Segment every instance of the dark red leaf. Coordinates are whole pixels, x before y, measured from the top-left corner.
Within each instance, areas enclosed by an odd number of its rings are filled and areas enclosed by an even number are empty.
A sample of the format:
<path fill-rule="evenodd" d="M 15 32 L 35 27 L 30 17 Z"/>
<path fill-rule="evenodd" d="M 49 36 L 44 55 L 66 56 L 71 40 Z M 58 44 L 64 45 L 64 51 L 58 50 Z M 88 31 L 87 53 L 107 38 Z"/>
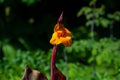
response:
<path fill-rule="evenodd" d="M 57 80 L 66 80 L 66 77 L 56 68 L 58 67 L 55 67 L 54 74 L 54 79 Z"/>
<path fill-rule="evenodd" d="M 48 80 L 46 76 L 44 76 L 44 74 L 37 70 L 32 69 L 26 65 L 23 77 L 22 76 L 22 80 Z"/>

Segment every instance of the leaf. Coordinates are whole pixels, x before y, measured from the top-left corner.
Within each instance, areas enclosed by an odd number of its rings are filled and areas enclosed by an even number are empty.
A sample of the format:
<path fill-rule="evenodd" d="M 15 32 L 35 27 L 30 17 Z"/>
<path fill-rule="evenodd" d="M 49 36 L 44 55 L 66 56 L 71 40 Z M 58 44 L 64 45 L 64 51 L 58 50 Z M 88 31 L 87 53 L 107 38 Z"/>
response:
<path fill-rule="evenodd" d="M 88 60 L 88 64 L 89 63 L 93 62 L 94 58 L 92 57 L 91 56 Z"/>
<path fill-rule="evenodd" d="M 95 4 L 96 2 L 96 0 L 91 0 L 89 4 L 91 6 Z"/>
<path fill-rule="evenodd" d="M 92 12 L 92 8 L 88 7 L 85 7 L 84 12 L 86 15 Z"/>
<path fill-rule="evenodd" d="M 94 57 L 97 53 L 97 50 L 94 48 L 93 47 L 92 54 Z"/>
<path fill-rule="evenodd" d="M 118 11 L 117 10 L 114 14 L 114 18 L 116 21 L 120 21 L 120 12 Z"/>
<path fill-rule="evenodd" d="M 85 25 L 88 27 L 89 26 L 92 24 L 93 24 L 93 20 L 88 20 L 90 21 L 87 21 Z"/>
<path fill-rule="evenodd" d="M 114 18 L 116 21 L 120 21 L 120 16 L 116 15 L 115 14 Z"/>
<path fill-rule="evenodd" d="M 100 23 L 99 19 L 95 19 L 94 21 L 96 26 L 98 27 L 100 24 Z"/>
<path fill-rule="evenodd" d="M 92 8 L 88 7 L 84 7 L 82 8 L 81 8 L 77 14 L 77 17 L 79 17 L 84 14 L 87 15 L 87 14 L 92 12 Z"/>
<path fill-rule="evenodd" d="M 58 67 L 55 67 L 54 74 L 54 80 L 66 80 L 66 77 L 56 68 Z"/>
<path fill-rule="evenodd" d="M 89 20 L 93 18 L 93 14 L 91 13 L 90 13 L 86 15 L 86 19 Z"/>
<path fill-rule="evenodd" d="M 37 70 L 32 69 L 29 67 L 27 66 L 29 65 L 26 65 L 23 77 L 22 76 L 22 80 L 48 80 L 46 76 L 43 76 L 45 75 Z"/>
<path fill-rule="evenodd" d="M 24 47 L 25 48 L 29 50 L 30 48 L 28 44 L 25 39 L 21 38 L 18 38 L 18 40 Z"/>
<path fill-rule="evenodd" d="M 117 11 L 112 14 L 108 14 L 107 16 L 108 18 L 113 20 L 120 21 L 120 12 L 118 11 Z"/>
<path fill-rule="evenodd" d="M 101 57 L 100 55 L 96 57 L 96 61 L 98 65 L 101 65 L 102 64 Z"/>
<path fill-rule="evenodd" d="M 114 17 L 114 15 L 112 14 L 108 14 L 107 17 L 111 19 L 115 18 Z"/>
<path fill-rule="evenodd" d="M 110 24 L 109 20 L 104 18 L 100 18 L 101 25 L 105 28 L 108 27 L 109 23 Z"/>
<path fill-rule="evenodd" d="M 81 8 L 77 14 L 77 17 L 80 17 L 83 13 L 84 12 L 84 8 Z"/>

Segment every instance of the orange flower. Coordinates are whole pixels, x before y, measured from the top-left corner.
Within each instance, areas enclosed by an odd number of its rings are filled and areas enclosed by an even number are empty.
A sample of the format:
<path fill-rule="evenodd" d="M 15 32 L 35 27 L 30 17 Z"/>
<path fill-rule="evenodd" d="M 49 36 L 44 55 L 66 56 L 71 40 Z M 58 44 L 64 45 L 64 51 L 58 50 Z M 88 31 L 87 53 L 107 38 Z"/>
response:
<path fill-rule="evenodd" d="M 72 42 L 71 37 L 72 35 L 70 31 L 66 28 L 65 27 L 62 23 L 57 23 L 54 28 L 54 32 L 50 41 L 51 44 L 53 45 L 57 45 L 61 43 L 62 43 L 66 46 L 70 46 Z"/>

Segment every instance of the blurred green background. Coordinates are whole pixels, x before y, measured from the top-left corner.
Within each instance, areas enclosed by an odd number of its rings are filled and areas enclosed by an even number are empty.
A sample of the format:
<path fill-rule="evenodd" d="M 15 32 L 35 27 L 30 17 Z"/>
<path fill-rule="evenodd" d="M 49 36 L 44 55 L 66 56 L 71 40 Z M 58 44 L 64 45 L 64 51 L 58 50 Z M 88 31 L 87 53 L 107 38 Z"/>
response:
<path fill-rule="evenodd" d="M 120 80 L 120 30 L 120 14 L 119 1 L 115 0 L 0 0 L 0 80 L 21 80 L 24 70 L 26 64 L 28 64 L 31 68 L 36 69 L 44 73 L 47 77 L 50 80 L 50 68 L 51 50 L 53 46 L 49 42 L 49 41 L 53 32 L 53 28 L 56 23 L 58 18 L 62 11 L 64 12 L 63 24 L 72 32 L 73 36 L 72 35 L 73 42 L 71 47 L 64 47 L 63 45 L 59 45 L 57 56 L 57 60 L 56 65 L 67 78 L 67 80 Z"/>

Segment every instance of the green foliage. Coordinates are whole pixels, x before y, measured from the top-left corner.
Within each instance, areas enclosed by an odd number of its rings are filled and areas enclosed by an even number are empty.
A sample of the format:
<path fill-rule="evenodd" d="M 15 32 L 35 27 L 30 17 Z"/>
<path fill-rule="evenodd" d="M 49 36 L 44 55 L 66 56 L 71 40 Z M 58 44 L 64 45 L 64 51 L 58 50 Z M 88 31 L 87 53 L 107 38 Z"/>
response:
<path fill-rule="evenodd" d="M 89 79 L 91 80 L 92 78 L 92 65 L 95 56 L 96 56 L 95 61 L 96 61 L 96 65 L 95 80 L 108 80 L 119 79 L 120 77 L 119 70 L 120 62 L 119 60 L 120 54 L 119 47 L 120 49 L 119 43 L 120 45 L 120 40 L 115 40 L 113 41 L 109 39 L 105 38 L 103 39 L 98 40 L 100 41 L 86 40 L 80 40 L 74 41 L 74 42 L 71 47 L 66 48 L 66 49 L 68 56 L 68 64 L 67 64 L 61 59 L 57 60 L 57 66 L 67 77 L 66 67 L 64 66 L 68 65 L 68 74 L 69 80 L 78 80 L 78 79 L 82 80 Z M 0 62 L 0 72 L 1 70 L 0 76 L 2 80 L 7 80 L 8 78 L 11 80 L 20 80 L 24 71 L 24 68 L 27 63 L 31 68 L 33 68 L 39 70 L 45 74 L 46 74 L 49 79 L 50 77 L 50 66 L 51 50 L 50 50 L 46 53 L 43 51 L 39 49 L 34 51 L 28 51 L 30 50 L 24 51 L 26 50 L 17 49 L 10 44 L 6 43 L 3 43 L 2 50 L 3 48 L 4 56 L 3 61 Z M 82 63 L 80 62 L 79 64 L 79 61 L 82 61 Z M 62 54 L 60 51 L 59 54 Z M 57 56 L 58 58 L 60 57 L 58 56 Z M 18 74 L 15 73 L 17 72 Z M 71 57 L 72 56 L 74 57 Z M 111 66 L 112 65 L 114 66 Z"/>
<path fill-rule="evenodd" d="M 0 3 L 3 3 L 4 1 L 5 0 L 0 0 Z"/>
<path fill-rule="evenodd" d="M 27 4 L 29 6 L 37 2 L 37 1 L 41 1 L 39 0 L 22 0 L 22 2 Z"/>
<path fill-rule="evenodd" d="M 119 71 L 120 63 L 119 56 L 120 58 L 120 54 L 119 47 L 120 49 L 119 43 L 120 45 L 120 40 L 115 40 L 113 41 L 109 39 L 105 38 L 103 39 L 98 40 L 100 41 L 86 40 L 82 40 L 72 41 L 74 42 L 71 47 L 66 48 L 66 49 L 68 56 L 68 64 L 67 64 L 61 59 L 57 60 L 57 66 L 67 77 L 67 73 L 68 74 L 69 80 L 76 80 L 80 79 L 81 80 L 92 79 L 92 64 L 95 56 L 97 57 L 95 58 L 96 64 L 96 70 L 94 78 L 96 80 L 108 80 L 119 79 L 120 77 Z M 34 51 L 17 49 L 15 47 L 8 43 L 4 43 L 3 42 L 2 47 L 4 54 L 3 62 L 1 59 L 0 64 L 0 76 L 2 80 L 7 80 L 9 77 L 9 80 L 20 80 L 24 71 L 24 68 L 27 63 L 31 68 L 33 68 L 39 70 L 45 74 L 47 75 L 48 79 L 50 79 L 50 63 L 51 53 L 51 49 L 46 53 L 42 50 L 39 49 Z M 68 67 L 68 73 L 66 71 L 66 64 Z M 63 53 L 62 52 L 58 52 L 59 55 Z M 59 56 L 56 57 L 59 58 Z M 79 62 L 80 60 L 80 64 Z M 111 66 L 112 65 L 114 66 Z"/>
<path fill-rule="evenodd" d="M 112 14 L 109 14 L 107 15 L 109 19 L 117 21 L 120 21 L 120 11 L 117 11 Z"/>
<path fill-rule="evenodd" d="M 3 80 L 8 80 L 6 79 L 13 80 L 20 80 L 20 77 L 21 79 L 24 71 L 25 65 L 29 65 L 30 67 L 41 71 L 42 72 L 47 74 L 47 77 L 49 73 L 47 73 L 50 69 L 50 58 L 51 54 L 48 54 L 41 50 L 31 51 L 24 51 L 19 49 L 15 49 L 12 45 L 8 44 L 4 44 L 2 48 L 3 48 L 4 56 L 3 60 L 1 61 L 0 62 L 1 66 L 0 64 L 0 72 L 1 70 L 0 76 L 2 79 Z M 13 76 L 14 75 L 16 76 Z"/>
<path fill-rule="evenodd" d="M 120 40 L 117 40 L 113 41 L 109 39 L 105 38 L 106 39 L 101 39 L 98 41 L 88 40 L 84 40 L 74 41 L 73 45 L 71 46 L 73 47 L 67 48 L 68 53 L 72 53 L 70 54 L 77 57 L 75 58 L 79 58 L 82 57 L 87 58 L 88 62 L 89 63 L 90 63 L 94 60 L 94 56 L 96 56 L 96 63 L 99 65 L 105 64 L 110 65 L 114 60 L 115 64 L 117 61 L 120 65 L 120 60 L 119 63 L 117 59 L 116 61 L 116 57 L 119 57 L 120 55 L 119 56 L 119 51 L 120 45 L 119 47 L 120 41 Z M 117 66 L 119 65 L 117 64 L 116 64 Z"/>
<path fill-rule="evenodd" d="M 77 14 L 77 17 L 79 17 L 83 15 L 85 15 L 86 19 L 87 19 L 86 26 L 91 26 L 94 22 L 95 26 L 101 26 L 106 28 L 107 27 L 111 24 L 111 20 L 120 21 L 120 12 L 118 11 L 117 11 L 112 14 L 108 13 L 106 15 L 105 10 L 105 6 L 104 5 L 100 5 L 102 6 L 98 8 L 92 6 L 95 4 L 96 4 L 96 0 L 92 0 L 89 4 L 89 6 L 85 6 L 80 9 Z"/>
<path fill-rule="evenodd" d="M 77 17 L 79 17 L 84 14 L 87 15 L 88 14 L 90 14 L 88 16 L 87 18 L 89 19 L 94 15 L 88 13 L 90 13 L 92 12 L 92 8 L 88 7 L 83 7 L 83 9 L 82 7 L 78 13 L 77 12 Z"/>
<path fill-rule="evenodd" d="M 102 4 L 100 8 L 98 8 L 86 7 L 86 6 L 80 9 L 78 13 L 77 12 L 77 17 L 79 17 L 83 15 L 85 15 L 86 19 L 87 19 L 86 26 L 91 26 L 93 23 L 97 26 L 101 26 L 106 28 L 106 26 L 107 28 L 110 23 L 110 20 L 104 17 L 105 13 L 105 6 L 103 5 Z M 94 3 L 90 3 L 91 5 Z M 92 0 L 94 1 L 96 0 Z"/>
<path fill-rule="evenodd" d="M 100 5 L 102 6 L 98 8 L 94 7 L 94 4 L 96 4 L 96 0 L 91 0 L 91 3 L 90 1 L 89 6 L 85 6 L 80 9 L 77 14 L 77 17 L 81 17 L 79 16 L 85 15 L 86 19 L 87 20 L 85 24 L 87 26 L 91 26 L 94 22 L 95 26 L 99 27 L 97 26 L 100 26 L 105 28 L 108 27 L 111 23 L 113 21 L 120 21 L 120 12 L 119 11 L 115 11 L 113 14 L 107 13 L 106 15 L 105 10 L 105 6 L 104 5 Z"/>
<path fill-rule="evenodd" d="M 0 76 L 0 80 L 21 80 L 24 70 L 26 64 L 28 64 L 31 68 L 36 69 L 44 73 L 48 78 L 50 80 L 50 67 L 51 49 L 49 45 L 49 40 L 51 36 L 53 29 L 53 27 L 56 22 L 56 16 L 58 11 L 59 13 L 58 2 L 54 3 L 56 7 L 55 8 L 53 4 L 48 4 L 46 0 L 40 3 L 44 5 L 42 5 L 36 4 L 35 6 L 31 6 L 38 2 L 42 1 L 40 0 L 22 0 L 18 1 L 12 0 L 0 0 L 1 7 L 0 26 Z M 77 17 L 79 17 L 81 21 L 80 22 L 84 24 L 79 26 L 74 24 L 74 30 L 72 26 L 71 30 L 73 35 L 73 43 L 71 47 L 66 47 L 66 52 L 68 60 L 67 65 L 64 59 L 63 45 L 62 48 L 63 49 L 59 49 L 57 57 L 57 66 L 67 77 L 68 75 L 68 80 L 119 80 L 120 78 L 120 41 L 119 37 L 114 40 L 112 40 L 108 38 L 98 38 L 97 40 L 93 40 L 89 39 L 89 35 L 91 35 L 90 29 L 89 27 L 94 23 L 95 27 L 99 27 L 101 29 L 108 28 L 112 24 L 114 28 L 114 30 L 118 29 L 119 25 L 115 23 L 116 21 L 120 22 L 120 11 L 112 11 L 109 14 L 106 10 L 106 9 L 109 11 L 105 3 L 100 5 L 99 3 L 98 5 L 97 0 L 91 0 L 88 4 L 90 5 L 86 6 L 81 6 L 76 8 L 81 8 L 77 14 Z M 72 19 L 74 16 L 74 10 L 71 12 L 71 10 L 66 10 L 69 9 L 65 6 L 66 4 L 61 8 L 66 7 L 65 11 L 66 13 L 65 18 L 68 17 Z M 94 35 L 97 37 L 102 36 L 106 37 L 103 31 L 102 32 L 101 30 L 99 35 L 97 31 L 95 32 L 94 30 Z M 93 69 L 95 66 L 95 76 L 92 75 L 94 69 Z M 81 16 L 85 16 L 85 21 L 81 19 Z M 66 24 L 72 23 L 66 19 Z M 106 2 L 110 5 L 110 0 L 107 0 Z M 47 6 L 51 6 L 48 9 Z M 114 31 L 115 35 L 117 31 Z M 73 21 L 73 23 L 75 19 L 76 22 L 76 17 Z M 106 1 L 101 1 L 101 2 L 105 2 Z M 66 14 L 71 13 L 70 15 Z M 82 4 L 84 3 L 80 3 L 80 5 Z M 114 8 L 114 10 L 118 9 Z M 116 5 L 115 3 L 113 6 Z M 32 7 L 27 7 L 30 6 Z M 68 72 L 67 70 L 68 67 Z"/>
<path fill-rule="evenodd" d="M 101 38 L 97 40 L 85 39 L 79 39 L 74 38 L 75 40 L 72 46 L 73 47 L 67 48 L 67 51 L 70 55 L 75 56 L 74 62 L 79 60 L 82 64 L 89 65 L 89 70 L 91 65 L 93 68 L 93 70 L 90 70 L 96 74 L 92 77 L 92 79 L 97 80 L 108 80 L 119 79 L 120 77 L 119 70 L 120 64 L 119 66 L 120 62 L 118 59 L 120 58 L 120 52 L 119 48 L 120 48 L 119 44 L 120 44 L 120 39 L 112 40 L 108 38 Z M 105 5 L 101 5 L 101 7 L 95 6 L 97 5 L 97 1 L 95 0 L 91 0 L 91 3 L 90 1 L 89 6 L 85 6 L 81 8 L 77 14 L 77 17 L 85 16 L 86 19 L 85 26 L 86 27 L 90 26 L 92 30 L 93 27 L 93 26 L 97 27 L 101 27 L 106 28 L 112 25 L 113 27 L 113 22 L 118 21 L 120 21 L 120 13 L 119 11 L 115 11 L 113 14 L 109 13 L 106 13 L 105 9 Z M 95 33 L 94 28 L 93 31 L 91 30 L 91 33 Z M 69 59 L 70 60 L 72 61 L 72 59 L 70 56 Z M 90 77 L 86 79 L 91 79 L 91 77 Z M 82 32 L 78 32 L 76 33 L 80 33 Z M 112 32 L 111 30 L 110 33 Z M 102 69 L 99 68 L 101 67 Z M 89 28 L 85 28 L 87 29 Z M 87 31 L 89 30 L 85 30 Z"/>
<path fill-rule="evenodd" d="M 96 78 L 96 80 L 102 80 L 106 79 L 107 80 L 111 80 L 115 78 L 115 77 L 118 78 L 117 76 L 119 76 L 120 74 L 119 74 L 116 76 L 112 78 L 108 77 L 111 75 L 112 75 L 118 71 L 120 66 L 119 63 L 120 65 L 119 57 L 120 59 L 120 49 L 119 51 L 120 46 L 119 43 L 120 45 L 120 40 L 117 40 L 113 41 L 109 39 L 105 38 L 104 39 L 100 39 L 99 41 L 88 40 L 84 40 L 74 41 L 73 45 L 72 46 L 72 47 L 67 48 L 67 52 L 70 53 L 68 54 L 74 56 L 75 57 L 74 62 L 75 60 L 77 61 L 79 60 L 83 62 L 83 64 L 89 64 L 91 65 L 95 60 L 96 66 L 98 68 L 99 65 L 101 67 L 104 69 L 102 73 L 104 75 L 101 75 L 101 71 L 99 74 L 99 70 L 101 69 L 97 69 L 98 73 L 97 71 L 96 74 L 96 75 L 95 79 Z M 71 58 L 69 58 L 69 60 L 73 60 L 73 57 Z M 112 72 L 110 75 L 109 72 L 110 72 L 112 71 Z M 107 69 L 109 66 L 109 70 Z M 105 67 L 102 67 L 103 65 Z M 106 74 L 107 76 L 107 77 L 105 76 Z M 96 77 L 99 77 L 97 79 Z M 114 66 L 111 66 L 112 65 Z"/>
<path fill-rule="evenodd" d="M 92 0 L 89 2 L 89 6 L 93 6 L 96 2 L 98 0 Z"/>
<path fill-rule="evenodd" d="M 42 1 L 40 0 L 22 0 L 20 1 L 28 5 L 29 6 L 37 2 Z M 0 3 L 4 3 L 2 2 L 7 1 L 8 3 L 8 4 L 14 1 L 1 0 L 0 1 Z"/>

